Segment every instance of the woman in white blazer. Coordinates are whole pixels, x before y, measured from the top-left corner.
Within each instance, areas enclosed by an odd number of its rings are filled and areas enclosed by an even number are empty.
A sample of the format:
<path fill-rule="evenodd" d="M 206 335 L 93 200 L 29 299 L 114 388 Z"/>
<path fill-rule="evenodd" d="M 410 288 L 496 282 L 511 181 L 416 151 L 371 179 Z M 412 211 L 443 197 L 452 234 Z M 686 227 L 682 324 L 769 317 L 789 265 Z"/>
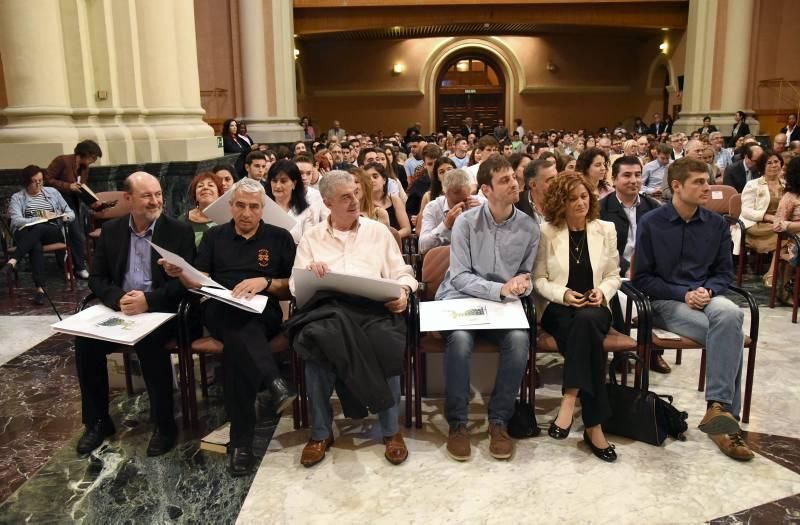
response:
<path fill-rule="evenodd" d="M 601 423 L 609 417 L 610 409 L 605 388 L 606 355 L 603 350 L 603 341 L 611 326 L 611 314 L 608 304 L 617 292 L 621 284 L 615 226 L 611 223 L 599 220 L 599 204 L 594 188 L 578 173 L 567 173 L 559 176 L 546 193 L 544 211 L 547 222 L 542 225 L 540 242 L 533 272 L 536 306 L 542 327 L 555 338 L 560 352 L 564 355 L 563 395 L 558 416 L 551 424 L 548 433 L 554 439 L 566 439 L 571 429 L 576 400 L 580 396 L 584 426 L 583 439 L 597 457 L 609 462 L 616 460 L 615 448 L 608 443 L 602 431 Z"/>
<path fill-rule="evenodd" d="M 773 152 L 769 152 L 764 155 L 766 161 L 762 176 L 747 182 L 741 194 L 742 206 L 740 217 L 745 228 L 745 237 L 747 247 L 759 253 L 768 253 L 774 251 L 777 243 L 777 234 L 773 229 L 773 223 L 776 218 L 776 213 L 784 191 L 784 184 L 782 174 L 784 161 L 781 155 Z M 763 278 L 765 285 L 769 287 L 772 281 L 772 263 Z"/>

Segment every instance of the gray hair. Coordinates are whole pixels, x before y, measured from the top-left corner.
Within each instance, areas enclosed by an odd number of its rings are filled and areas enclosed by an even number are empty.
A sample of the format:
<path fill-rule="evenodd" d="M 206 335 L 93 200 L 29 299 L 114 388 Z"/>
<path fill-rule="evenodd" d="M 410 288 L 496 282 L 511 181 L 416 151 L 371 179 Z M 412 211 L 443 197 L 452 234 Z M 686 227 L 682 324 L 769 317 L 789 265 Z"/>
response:
<path fill-rule="evenodd" d="M 264 205 L 266 195 L 264 187 L 260 182 L 249 177 L 245 177 L 234 184 L 230 202 L 233 203 L 234 197 L 237 192 L 250 193 L 250 194 L 257 193 L 261 195 L 261 201 Z"/>
<path fill-rule="evenodd" d="M 442 181 L 443 190 L 447 192 L 450 188 L 457 189 L 468 187 L 471 188 L 472 180 L 468 172 L 462 168 L 450 170 L 444 174 Z"/>
<path fill-rule="evenodd" d="M 711 140 L 715 139 L 718 137 L 722 137 L 722 133 L 718 131 L 716 131 L 711 133 L 710 132 L 709 139 Z"/>
<path fill-rule="evenodd" d="M 344 184 L 353 183 L 353 175 L 347 171 L 339 170 L 333 170 L 326 173 L 319 181 L 319 190 L 323 198 L 330 199 L 335 196 L 337 186 Z"/>

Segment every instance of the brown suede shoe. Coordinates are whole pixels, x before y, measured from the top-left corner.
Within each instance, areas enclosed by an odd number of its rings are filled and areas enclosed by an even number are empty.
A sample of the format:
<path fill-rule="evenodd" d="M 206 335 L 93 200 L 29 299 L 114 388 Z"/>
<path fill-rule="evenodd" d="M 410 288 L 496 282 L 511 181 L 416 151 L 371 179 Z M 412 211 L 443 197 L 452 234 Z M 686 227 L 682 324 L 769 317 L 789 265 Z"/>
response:
<path fill-rule="evenodd" d="M 302 452 L 301 457 L 301 464 L 307 468 L 311 467 L 322 461 L 325 457 L 327 449 L 330 448 L 334 441 L 332 435 L 324 440 L 319 441 L 309 440 Z"/>
<path fill-rule="evenodd" d="M 658 373 L 667 374 L 671 373 L 671 368 L 663 358 L 661 354 L 655 353 L 651 355 L 649 370 Z"/>
<path fill-rule="evenodd" d="M 740 428 L 737 420 L 718 403 L 714 402 L 708 410 L 698 426 L 701 431 L 707 434 L 735 434 L 739 432 Z"/>
<path fill-rule="evenodd" d="M 404 462 L 408 457 L 408 451 L 403 439 L 402 433 L 399 432 L 390 437 L 384 437 L 383 441 L 385 445 L 385 457 L 392 465 L 398 465 Z"/>
<path fill-rule="evenodd" d="M 447 451 L 449 456 L 453 459 L 459 461 L 465 461 L 469 459 L 471 455 L 471 449 L 469 435 L 465 424 L 459 424 L 450 426 L 448 439 L 447 442 Z"/>
<path fill-rule="evenodd" d="M 506 426 L 498 423 L 490 423 L 489 431 L 490 437 L 490 443 L 489 450 L 491 455 L 496 459 L 508 459 L 512 456 L 513 450 L 513 441 L 507 432 Z"/>
<path fill-rule="evenodd" d="M 710 434 L 709 436 L 711 439 L 725 455 L 739 461 L 748 461 L 753 459 L 754 454 L 742 438 L 740 433 L 732 434 Z"/>

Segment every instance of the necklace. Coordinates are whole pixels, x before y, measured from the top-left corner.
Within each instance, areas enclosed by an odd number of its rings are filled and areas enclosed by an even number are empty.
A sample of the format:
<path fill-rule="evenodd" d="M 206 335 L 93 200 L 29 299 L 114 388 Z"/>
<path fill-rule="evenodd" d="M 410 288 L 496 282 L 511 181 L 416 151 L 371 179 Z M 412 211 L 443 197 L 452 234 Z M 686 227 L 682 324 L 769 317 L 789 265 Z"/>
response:
<path fill-rule="evenodd" d="M 574 253 L 570 251 L 571 256 L 575 259 L 576 264 L 580 264 L 582 256 L 584 252 L 585 243 L 586 237 L 586 232 L 584 229 L 582 236 L 578 242 L 574 242 L 570 234 L 570 242 L 574 249 Z"/>

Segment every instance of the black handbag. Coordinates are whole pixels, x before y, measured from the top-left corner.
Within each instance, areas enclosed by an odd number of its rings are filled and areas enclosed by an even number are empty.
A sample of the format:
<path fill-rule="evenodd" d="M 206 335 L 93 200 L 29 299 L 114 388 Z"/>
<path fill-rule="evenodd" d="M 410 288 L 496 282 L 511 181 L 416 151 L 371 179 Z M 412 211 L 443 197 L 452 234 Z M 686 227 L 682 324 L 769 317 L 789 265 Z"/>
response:
<path fill-rule="evenodd" d="M 687 420 L 688 414 L 677 409 L 672 405 L 673 396 L 656 394 L 647 390 L 647 384 L 642 390 L 618 384 L 614 372 L 617 359 L 632 359 L 640 363 L 642 362 L 636 354 L 629 352 L 617 354 L 609 368 L 609 381 L 606 385 L 612 415 L 602 425 L 604 432 L 659 446 L 663 443 L 668 435 L 683 442 L 686 438 L 684 434 L 688 428 Z"/>
<path fill-rule="evenodd" d="M 526 401 L 522 401 L 516 400 L 515 407 L 512 417 L 507 426 L 508 435 L 516 439 L 522 439 L 539 436 L 541 430 L 537 424 L 535 413 L 531 405 Z"/>

